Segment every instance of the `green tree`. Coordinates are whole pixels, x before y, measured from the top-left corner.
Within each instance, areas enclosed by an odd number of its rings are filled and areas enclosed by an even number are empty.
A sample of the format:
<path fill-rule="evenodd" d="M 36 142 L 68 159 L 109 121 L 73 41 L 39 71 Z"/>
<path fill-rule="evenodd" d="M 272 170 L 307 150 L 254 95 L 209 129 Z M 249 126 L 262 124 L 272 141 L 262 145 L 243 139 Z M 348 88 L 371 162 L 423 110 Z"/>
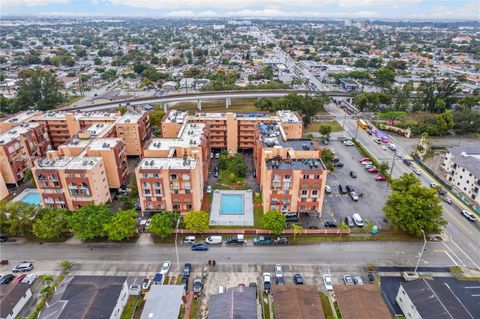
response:
<path fill-rule="evenodd" d="M 202 211 L 188 211 L 183 218 L 185 225 L 186 229 L 196 232 L 203 232 L 209 229 L 209 216 L 208 212 Z"/>
<path fill-rule="evenodd" d="M 48 110 L 56 107 L 59 103 L 63 102 L 65 98 L 61 91 L 61 84 L 54 73 L 44 71 L 39 68 L 26 72 L 19 72 L 18 92 L 17 99 L 18 110 L 24 110 L 31 106 L 35 106 L 40 110 Z"/>
<path fill-rule="evenodd" d="M 378 169 L 379 169 L 380 174 L 383 176 L 387 176 L 389 168 L 390 168 L 389 164 L 385 161 L 382 161 L 379 165 Z"/>
<path fill-rule="evenodd" d="M 375 82 L 379 85 L 383 87 L 388 87 L 394 82 L 395 78 L 395 71 L 390 68 L 386 67 L 381 67 L 373 73 L 375 77 Z"/>
<path fill-rule="evenodd" d="M 60 265 L 64 274 L 66 274 L 70 271 L 73 266 L 73 262 L 65 259 L 60 262 Z"/>
<path fill-rule="evenodd" d="M 267 212 L 266 212 L 263 217 L 263 228 L 270 230 L 273 234 L 278 235 L 282 233 L 285 228 L 286 224 L 286 218 L 283 213 L 277 210 L 271 210 Z"/>
<path fill-rule="evenodd" d="M 383 209 L 387 217 L 392 223 L 396 227 L 410 234 L 420 236 L 422 229 L 426 233 L 438 233 L 447 222 L 442 215 L 442 207 L 438 198 L 436 189 L 423 187 L 418 179 L 412 173 L 403 175 L 401 178 L 391 181 L 392 191 Z"/>
<path fill-rule="evenodd" d="M 45 286 L 40 290 L 40 294 L 43 298 L 47 300 L 51 298 L 54 292 L 54 290 L 53 288 L 49 286 Z"/>
<path fill-rule="evenodd" d="M 347 223 L 346 223 L 343 221 L 342 221 L 339 226 L 339 229 L 342 230 L 349 230 L 350 228 Z M 342 236 L 342 235 L 343 234 L 339 235 Z"/>
<path fill-rule="evenodd" d="M 109 239 L 115 241 L 119 241 L 130 238 L 136 234 L 136 222 L 137 214 L 135 210 L 132 209 L 128 210 L 120 210 L 112 217 L 110 222 L 104 225 L 104 229 Z"/>
<path fill-rule="evenodd" d="M 335 155 L 330 149 L 324 148 L 323 148 L 320 156 L 322 161 L 328 170 L 333 170 L 333 159 L 335 156 Z"/>
<path fill-rule="evenodd" d="M 291 229 L 293 230 L 293 234 L 294 240 L 296 240 L 296 236 L 302 233 L 303 229 L 304 229 L 301 225 L 297 224 L 292 224 L 292 225 Z"/>
<path fill-rule="evenodd" d="M 69 219 L 69 226 L 76 237 L 83 241 L 96 238 L 94 237 L 102 237 L 106 235 L 104 225 L 109 224 L 112 218 L 112 214 L 111 213 L 106 205 L 95 205 L 91 204 L 91 205 L 81 207 L 81 208 L 73 212 Z"/>
<path fill-rule="evenodd" d="M 327 140 L 331 139 L 330 138 L 330 135 L 332 131 L 332 127 L 331 125 L 326 123 L 322 123 L 319 127 L 319 133 Z"/>
<path fill-rule="evenodd" d="M 51 275 L 44 275 L 42 278 L 42 284 L 47 287 L 51 287 L 51 286 L 53 282 L 53 276 Z"/>
<path fill-rule="evenodd" d="M 101 65 L 102 64 L 102 60 L 98 57 L 95 57 L 94 60 L 94 64 L 97 65 Z"/>
<path fill-rule="evenodd" d="M 7 202 L 3 201 L 1 205 L 2 205 L 3 211 L 8 217 L 5 222 L 7 227 L 2 229 L 2 231 L 6 231 L 9 235 L 23 237 L 31 233 L 34 217 L 35 206 L 20 201 L 16 202 Z"/>
<path fill-rule="evenodd" d="M 58 238 L 64 233 L 67 227 L 68 223 L 67 216 L 67 212 L 65 209 L 49 208 L 42 208 L 38 213 L 37 217 L 33 225 L 33 234 L 37 237 L 41 239 L 49 240 L 53 239 Z"/>
<path fill-rule="evenodd" d="M 458 109 L 461 110 L 469 110 L 473 108 L 475 106 L 479 104 L 480 100 L 480 98 L 476 96 L 466 96 L 458 100 Z"/>
<path fill-rule="evenodd" d="M 171 214 L 163 213 L 159 213 L 161 214 L 157 214 L 152 217 L 151 222 L 147 230 L 151 233 L 155 235 L 160 237 L 162 239 L 172 234 L 173 231 L 175 227 L 175 221 Z"/>

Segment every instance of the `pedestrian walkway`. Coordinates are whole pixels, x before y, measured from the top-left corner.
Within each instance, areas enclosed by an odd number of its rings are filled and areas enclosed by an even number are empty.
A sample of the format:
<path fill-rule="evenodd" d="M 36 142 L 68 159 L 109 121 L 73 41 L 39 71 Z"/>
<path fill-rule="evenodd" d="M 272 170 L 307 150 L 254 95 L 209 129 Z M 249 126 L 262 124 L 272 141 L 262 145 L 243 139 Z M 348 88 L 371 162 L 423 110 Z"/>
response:
<path fill-rule="evenodd" d="M 139 236 L 138 241 L 137 239 L 136 244 L 142 246 L 153 245 L 154 243 L 152 237 L 150 233 L 141 233 Z"/>

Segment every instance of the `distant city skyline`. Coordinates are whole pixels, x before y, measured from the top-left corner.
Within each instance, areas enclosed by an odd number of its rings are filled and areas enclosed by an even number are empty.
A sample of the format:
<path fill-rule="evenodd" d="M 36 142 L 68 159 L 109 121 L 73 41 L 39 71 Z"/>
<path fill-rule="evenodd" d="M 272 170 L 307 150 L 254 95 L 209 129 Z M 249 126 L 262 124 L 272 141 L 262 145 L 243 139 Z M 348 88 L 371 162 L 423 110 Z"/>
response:
<path fill-rule="evenodd" d="M 1 16 L 57 16 L 74 17 L 81 16 L 104 17 L 167 17 L 205 18 L 226 17 L 277 18 L 328 18 L 361 19 L 432 20 L 480 20 L 480 2 L 475 0 L 458 0 L 454 1 L 446 0 L 292 0 L 288 1 L 266 0 L 225 0 L 221 1 L 213 0 L 187 0 L 183 1 L 165 0 L 2 0 L 0 4 Z"/>

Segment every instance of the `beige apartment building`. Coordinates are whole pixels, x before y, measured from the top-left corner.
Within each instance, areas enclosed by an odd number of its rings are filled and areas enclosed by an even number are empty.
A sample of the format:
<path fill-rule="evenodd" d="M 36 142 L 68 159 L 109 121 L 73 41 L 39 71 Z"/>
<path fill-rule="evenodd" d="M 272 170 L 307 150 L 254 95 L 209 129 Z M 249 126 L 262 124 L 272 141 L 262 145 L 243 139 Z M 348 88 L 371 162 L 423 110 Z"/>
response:
<path fill-rule="evenodd" d="M 45 156 L 47 150 L 50 144 L 49 137 L 46 128 L 43 124 L 30 122 L 25 122 L 16 126 L 5 132 L 0 134 L 0 173 L 3 177 L 5 184 L 15 184 L 21 181 L 28 169 L 32 167 L 35 159 Z"/>
<path fill-rule="evenodd" d="M 191 210 L 200 210 L 203 197 L 203 187 L 204 183 L 202 170 L 198 160 L 186 158 L 147 158 L 143 159 L 137 167 L 135 171 L 142 212 L 149 211 L 174 211 L 185 212 Z"/>
<path fill-rule="evenodd" d="M 65 208 L 69 210 L 75 210 L 83 206 L 94 204 L 98 205 L 109 202 L 111 198 L 104 164 L 101 157 L 59 157 L 57 158 L 48 158 L 37 160 L 36 164 L 32 172 L 44 206 L 55 208 Z"/>
<path fill-rule="evenodd" d="M 20 125 L 20 124 L 29 122 L 36 117 L 41 115 L 44 114 L 40 111 L 30 110 L 31 111 L 20 112 L 0 119 L 0 133 L 3 133 L 11 129 L 16 126 Z"/>
<path fill-rule="evenodd" d="M 127 112 L 115 122 L 115 126 L 116 136 L 124 139 L 125 142 L 127 155 L 132 156 L 141 156 L 143 148 L 146 143 L 151 136 L 151 128 L 149 120 L 148 112 Z"/>

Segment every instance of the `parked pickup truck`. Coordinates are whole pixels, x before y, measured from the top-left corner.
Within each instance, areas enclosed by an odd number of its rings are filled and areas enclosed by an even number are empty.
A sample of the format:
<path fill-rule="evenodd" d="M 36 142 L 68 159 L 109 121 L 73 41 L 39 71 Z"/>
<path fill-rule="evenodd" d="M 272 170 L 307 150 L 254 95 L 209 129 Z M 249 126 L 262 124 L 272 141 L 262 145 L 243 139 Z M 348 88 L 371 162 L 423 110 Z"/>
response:
<path fill-rule="evenodd" d="M 240 235 L 236 235 L 229 237 L 227 237 L 226 243 L 229 244 L 245 244 L 244 235 L 238 234 Z"/>
<path fill-rule="evenodd" d="M 253 244 L 256 245 L 271 245 L 273 241 L 272 240 L 270 237 L 260 236 L 258 236 L 253 238 Z"/>

